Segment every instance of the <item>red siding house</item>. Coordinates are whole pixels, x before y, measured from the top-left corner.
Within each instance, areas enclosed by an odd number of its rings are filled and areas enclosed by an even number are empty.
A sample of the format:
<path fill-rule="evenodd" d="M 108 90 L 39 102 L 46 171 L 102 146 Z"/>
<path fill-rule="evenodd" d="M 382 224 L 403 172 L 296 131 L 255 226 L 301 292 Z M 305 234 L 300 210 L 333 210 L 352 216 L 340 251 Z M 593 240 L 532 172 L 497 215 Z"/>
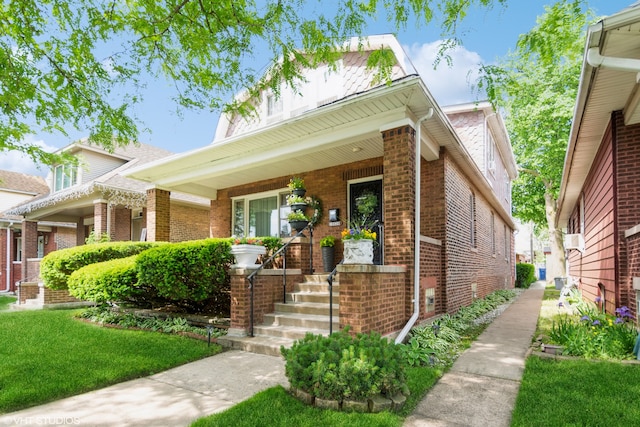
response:
<path fill-rule="evenodd" d="M 628 306 L 634 314 L 638 313 L 638 295 L 640 288 L 640 101 L 637 76 L 640 71 L 640 6 L 635 4 L 618 13 L 603 19 L 588 29 L 585 55 L 573 124 L 565 161 L 557 221 L 560 227 L 566 228 L 565 248 L 568 254 L 568 279 L 579 286 L 585 299 L 598 302 L 609 312 L 614 312 L 617 307 Z"/>
<path fill-rule="evenodd" d="M 7 209 L 0 215 L 3 219 L 0 246 L 9 279 L 8 290 L 17 292 L 19 296 L 18 304 L 30 307 L 39 307 L 75 302 L 66 291 L 55 291 L 43 288 L 39 278 L 39 262 L 42 257 L 52 251 L 84 244 L 92 232 L 109 236 L 111 241 L 161 240 L 176 241 L 205 238 L 209 236 L 209 219 L 208 200 L 176 192 L 166 205 L 167 220 L 172 226 L 171 232 L 161 236 L 153 236 L 157 229 L 152 226 L 151 233 L 147 233 L 148 224 L 156 219 L 146 216 L 147 198 L 145 185 L 139 181 L 124 177 L 123 173 L 129 168 L 166 157 L 172 153 L 165 150 L 144 144 L 132 144 L 123 148 L 117 148 L 111 153 L 84 141 L 79 141 L 61 149 L 79 159 L 78 166 L 62 165 L 54 166 L 47 177 L 44 191 L 35 197 L 31 197 Z"/>
<path fill-rule="evenodd" d="M 245 270 L 232 272 L 231 336 L 251 335 L 254 323 L 261 326 L 256 335 L 276 335 L 275 329 L 287 326 L 301 333 L 307 330 L 326 330 L 327 324 L 316 324 L 317 313 L 295 323 L 289 309 L 312 302 L 303 302 L 313 287 L 326 294 L 326 277 L 312 274 L 322 272 L 319 239 L 330 234 L 338 239 L 335 262 L 342 260 L 341 232 L 354 216 L 354 200 L 364 192 L 373 192 L 379 201 L 375 265 L 338 265 L 339 292 L 336 286 L 334 325 L 341 328 L 350 325 L 352 333 L 374 331 L 402 338 L 410 326 L 441 313 L 452 312 L 497 289 L 513 288 L 515 262 L 511 213 L 510 183 L 517 171 L 503 122 L 485 102 L 442 109 L 432 98 L 425 82 L 416 73 L 395 38 L 387 35 L 368 38 L 363 51 L 352 49 L 338 62 L 335 71 L 325 65 L 308 71 L 298 94 L 283 86 L 280 98 L 266 91 L 257 102 L 257 116 L 246 118 L 232 114 L 221 118 L 212 144 L 128 171 L 130 177 L 140 179 L 165 192 L 181 191 L 210 199 L 212 237 L 275 235 L 290 241 L 291 230 L 287 221 L 287 184 L 293 176 L 304 178 L 307 194 L 321 201 L 323 214 L 312 235 L 296 239 L 292 257 L 287 262 L 287 297 L 283 302 L 282 278 L 262 270 L 254 287 L 255 308 L 250 309 Z M 376 83 L 365 64 L 371 49 L 391 48 L 397 59 L 390 84 Z"/>

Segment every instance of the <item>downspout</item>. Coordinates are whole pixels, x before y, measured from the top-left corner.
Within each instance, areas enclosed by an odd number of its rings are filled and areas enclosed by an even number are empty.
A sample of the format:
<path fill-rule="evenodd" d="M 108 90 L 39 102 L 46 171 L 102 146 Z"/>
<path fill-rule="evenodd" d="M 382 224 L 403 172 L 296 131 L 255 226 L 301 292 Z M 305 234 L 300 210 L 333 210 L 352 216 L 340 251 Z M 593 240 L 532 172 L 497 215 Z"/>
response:
<path fill-rule="evenodd" d="M 414 291 L 413 304 L 414 308 L 412 316 L 396 338 L 395 343 L 398 344 L 402 343 L 413 326 L 419 317 L 420 297 L 420 228 L 421 224 L 420 220 L 421 210 L 420 212 L 421 174 L 421 128 L 422 122 L 431 118 L 434 112 L 433 108 L 429 108 L 428 113 L 417 121 L 416 126 L 415 163 L 415 207 L 414 230 Z"/>
<path fill-rule="evenodd" d="M 11 254 L 10 256 L 11 248 L 11 228 L 14 222 L 10 222 L 6 229 L 7 230 L 6 235 L 6 284 L 5 289 L 0 292 L 9 292 L 11 285 Z"/>

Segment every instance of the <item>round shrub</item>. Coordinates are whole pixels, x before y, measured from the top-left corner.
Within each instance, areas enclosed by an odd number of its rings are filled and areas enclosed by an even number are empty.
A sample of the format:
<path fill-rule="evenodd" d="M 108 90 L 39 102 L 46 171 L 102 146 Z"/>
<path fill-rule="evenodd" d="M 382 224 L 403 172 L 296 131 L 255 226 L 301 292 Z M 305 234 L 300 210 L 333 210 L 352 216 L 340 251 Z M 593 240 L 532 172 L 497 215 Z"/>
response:
<path fill-rule="evenodd" d="M 315 397 L 339 401 L 348 400 L 365 400 L 380 394 L 389 397 L 402 393 L 408 394 L 403 363 L 399 347 L 376 333 L 359 334 L 355 337 L 350 336 L 346 330 L 327 336 L 308 334 L 302 340 L 296 341 L 290 349 L 280 348 L 286 361 L 285 372 L 292 387 L 306 392 Z"/>
<path fill-rule="evenodd" d="M 137 255 L 129 257 L 117 259 L 88 265 L 75 271 L 69 276 L 68 283 L 69 294 L 79 299 L 98 303 L 128 301 L 135 299 L 135 294 L 141 291 L 135 287 L 137 283 L 137 275 L 135 265 Z"/>
<path fill-rule="evenodd" d="M 536 280 L 535 273 L 535 267 L 533 264 L 521 263 L 516 263 L 516 281 L 515 286 L 518 288 L 527 288 Z"/>
<path fill-rule="evenodd" d="M 174 304 L 186 308 L 208 300 L 215 299 L 229 302 L 230 279 L 228 273 L 228 268 L 232 261 L 229 239 L 205 239 L 164 245 L 153 248 L 140 254 L 136 263 L 139 285 L 145 288 L 155 288 L 159 296 Z"/>

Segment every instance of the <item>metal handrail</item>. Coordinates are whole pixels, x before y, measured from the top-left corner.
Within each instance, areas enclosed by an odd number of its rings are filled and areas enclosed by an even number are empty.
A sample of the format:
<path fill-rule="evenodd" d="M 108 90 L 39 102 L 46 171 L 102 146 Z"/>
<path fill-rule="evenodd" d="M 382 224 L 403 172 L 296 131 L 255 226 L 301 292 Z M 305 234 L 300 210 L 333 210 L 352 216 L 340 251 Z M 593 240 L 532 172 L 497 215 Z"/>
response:
<path fill-rule="evenodd" d="M 338 264 L 339 265 L 343 263 L 344 259 L 342 259 L 336 266 L 329 275 L 327 279 L 329 286 L 329 335 L 332 335 L 333 323 L 332 319 L 333 315 L 333 304 L 332 300 L 333 294 L 333 282 L 334 278 L 337 273 Z"/>
<path fill-rule="evenodd" d="M 305 227 L 298 232 L 292 239 L 281 247 L 259 266 L 246 277 L 249 282 L 250 296 L 250 325 L 249 336 L 254 337 L 254 283 L 255 277 L 260 270 L 264 269 L 265 265 L 273 261 L 279 254 L 284 252 L 283 259 L 283 303 L 286 303 L 286 251 L 288 247 L 297 237 L 304 236 L 303 232 L 308 229 L 310 234 L 310 257 L 311 259 L 310 264 L 312 274 L 313 272 L 313 240 L 312 242 L 313 234 L 313 225 L 309 222 Z"/>

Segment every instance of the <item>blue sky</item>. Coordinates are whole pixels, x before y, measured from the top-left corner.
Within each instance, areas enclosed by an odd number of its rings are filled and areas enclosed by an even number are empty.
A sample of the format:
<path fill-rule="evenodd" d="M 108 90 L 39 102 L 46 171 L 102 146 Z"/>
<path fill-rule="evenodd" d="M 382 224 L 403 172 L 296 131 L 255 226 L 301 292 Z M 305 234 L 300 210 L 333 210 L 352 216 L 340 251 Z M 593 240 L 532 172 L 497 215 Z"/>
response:
<path fill-rule="evenodd" d="M 518 36 L 530 30 L 535 24 L 536 18 L 544 12 L 544 5 L 551 4 L 551 0 L 511 0 L 506 8 L 498 7 L 488 11 L 484 10 L 473 11 L 463 22 L 460 28 L 464 46 L 451 53 L 453 67 L 443 63 L 434 72 L 432 64 L 440 42 L 440 28 L 436 21 L 428 28 L 416 29 L 409 24 L 406 30 L 397 34 L 398 39 L 440 105 L 450 105 L 476 100 L 468 83 L 481 63 L 491 63 L 515 47 Z M 177 115 L 171 101 L 171 91 L 167 82 L 149 84 L 151 88 L 145 95 L 145 102 L 135 111 L 139 118 L 150 131 L 140 134 L 139 141 L 164 148 L 173 152 L 184 152 L 209 144 L 213 138 L 219 114 L 184 111 L 181 118 Z M 46 176 L 47 168 L 39 169 L 28 160 L 15 153 L 0 154 L 0 169 L 10 170 Z M 63 147 L 73 140 L 86 136 L 81 132 L 70 131 L 71 139 L 58 135 L 41 134 L 32 136 L 28 139 L 52 150 Z M 592 0 L 588 3 L 600 15 L 611 15 L 632 4 L 635 0 Z M 393 33 L 391 26 L 384 21 L 371 22 L 367 34 Z"/>

